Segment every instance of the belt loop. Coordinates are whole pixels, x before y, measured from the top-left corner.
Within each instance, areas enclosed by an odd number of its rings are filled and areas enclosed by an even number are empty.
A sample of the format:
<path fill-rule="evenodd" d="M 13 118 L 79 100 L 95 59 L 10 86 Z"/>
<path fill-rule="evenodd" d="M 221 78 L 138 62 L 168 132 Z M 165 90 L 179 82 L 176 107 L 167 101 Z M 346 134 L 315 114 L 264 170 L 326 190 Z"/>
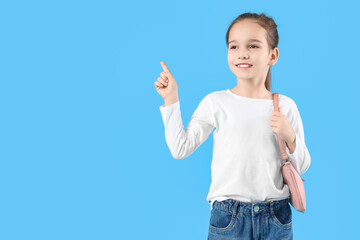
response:
<path fill-rule="evenodd" d="M 233 212 L 232 210 L 233 215 L 236 215 L 237 213 L 237 208 L 239 204 L 239 201 L 235 200 L 234 199 L 235 202 L 233 206 Z"/>
<path fill-rule="evenodd" d="M 211 208 L 211 212 L 214 207 L 214 205 L 217 200 L 213 200 L 215 201 L 212 201 Z"/>
<path fill-rule="evenodd" d="M 274 215 L 274 203 L 272 200 L 270 203 L 270 214 L 273 215 Z"/>

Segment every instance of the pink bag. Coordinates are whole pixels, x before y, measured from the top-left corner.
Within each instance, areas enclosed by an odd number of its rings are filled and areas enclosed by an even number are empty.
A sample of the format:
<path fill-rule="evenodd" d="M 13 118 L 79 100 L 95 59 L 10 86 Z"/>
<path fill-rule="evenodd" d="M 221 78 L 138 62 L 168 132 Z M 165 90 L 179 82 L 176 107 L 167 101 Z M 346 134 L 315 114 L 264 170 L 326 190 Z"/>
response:
<path fill-rule="evenodd" d="M 303 181 L 306 181 L 301 178 L 299 174 L 291 163 L 285 150 L 284 141 L 281 137 L 277 134 L 279 144 L 283 160 L 286 162 L 282 165 L 281 169 L 284 181 L 288 185 L 290 192 L 290 202 L 293 207 L 298 211 L 304 213 L 306 208 L 306 202 L 305 191 Z M 273 93 L 274 111 L 279 111 L 278 107 L 279 97 L 279 93 Z"/>

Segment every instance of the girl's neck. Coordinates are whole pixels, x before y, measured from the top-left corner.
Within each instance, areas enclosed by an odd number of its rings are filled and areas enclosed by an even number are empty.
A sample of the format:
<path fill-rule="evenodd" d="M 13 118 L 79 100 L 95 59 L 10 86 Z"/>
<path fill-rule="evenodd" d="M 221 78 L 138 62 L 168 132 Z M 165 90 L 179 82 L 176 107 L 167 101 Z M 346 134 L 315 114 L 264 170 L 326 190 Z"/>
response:
<path fill-rule="evenodd" d="M 240 88 L 238 85 L 231 89 L 230 89 L 233 93 L 243 97 L 259 99 L 272 99 L 272 93 L 265 88 L 260 90 L 247 90 L 243 88 Z"/>

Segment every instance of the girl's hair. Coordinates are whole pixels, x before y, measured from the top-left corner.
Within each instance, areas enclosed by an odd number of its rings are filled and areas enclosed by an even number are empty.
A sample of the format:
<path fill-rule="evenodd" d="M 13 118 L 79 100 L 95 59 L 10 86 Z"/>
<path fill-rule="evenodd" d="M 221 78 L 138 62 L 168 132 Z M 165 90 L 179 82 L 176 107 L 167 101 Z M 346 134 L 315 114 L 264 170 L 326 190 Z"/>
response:
<path fill-rule="evenodd" d="M 267 16 L 263 13 L 259 14 L 247 12 L 240 15 L 234 20 L 233 21 L 229 27 L 226 34 L 226 40 L 227 48 L 229 45 L 229 33 L 233 25 L 238 22 L 245 19 L 250 19 L 254 20 L 262 27 L 267 31 L 266 39 L 269 47 L 271 50 L 278 46 L 279 38 L 277 28 L 277 26 L 275 22 L 272 18 Z M 265 85 L 266 89 L 270 92 L 271 86 L 271 65 L 270 67 L 266 78 Z"/>

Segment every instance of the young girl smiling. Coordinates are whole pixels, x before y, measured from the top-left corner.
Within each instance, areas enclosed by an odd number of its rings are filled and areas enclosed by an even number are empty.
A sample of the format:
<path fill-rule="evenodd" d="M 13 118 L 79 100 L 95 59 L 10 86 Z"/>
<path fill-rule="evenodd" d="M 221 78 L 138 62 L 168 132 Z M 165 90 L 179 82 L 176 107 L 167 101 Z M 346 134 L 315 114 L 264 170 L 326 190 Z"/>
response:
<path fill-rule="evenodd" d="M 213 157 L 211 165 L 211 174 L 212 180 L 207 200 L 211 207 L 211 213 L 209 225 L 208 239 L 292 239 L 293 235 L 289 188 L 283 181 L 283 177 L 281 171 L 282 159 L 278 143 L 277 134 L 285 141 L 287 153 L 291 162 L 300 175 L 308 170 L 311 160 L 305 141 L 303 125 L 296 103 L 288 97 L 279 93 L 279 106 L 280 112 L 274 112 L 272 94 L 270 90 L 271 84 L 271 67 L 277 62 L 279 55 L 277 26 L 273 19 L 264 14 L 244 13 L 236 18 L 229 27 L 226 36 L 228 56 L 227 58 L 230 69 L 235 75 L 237 79 L 237 85 L 233 88 L 209 93 L 201 101 L 194 113 L 186 129 L 183 129 L 177 85 L 175 79 L 164 62 L 160 62 L 164 70 L 154 84 L 157 91 L 163 97 L 165 104 L 160 108 L 165 128 L 165 138 L 172 155 L 175 159 L 183 159 L 192 154 L 209 136 L 214 129 L 213 140 Z"/>

